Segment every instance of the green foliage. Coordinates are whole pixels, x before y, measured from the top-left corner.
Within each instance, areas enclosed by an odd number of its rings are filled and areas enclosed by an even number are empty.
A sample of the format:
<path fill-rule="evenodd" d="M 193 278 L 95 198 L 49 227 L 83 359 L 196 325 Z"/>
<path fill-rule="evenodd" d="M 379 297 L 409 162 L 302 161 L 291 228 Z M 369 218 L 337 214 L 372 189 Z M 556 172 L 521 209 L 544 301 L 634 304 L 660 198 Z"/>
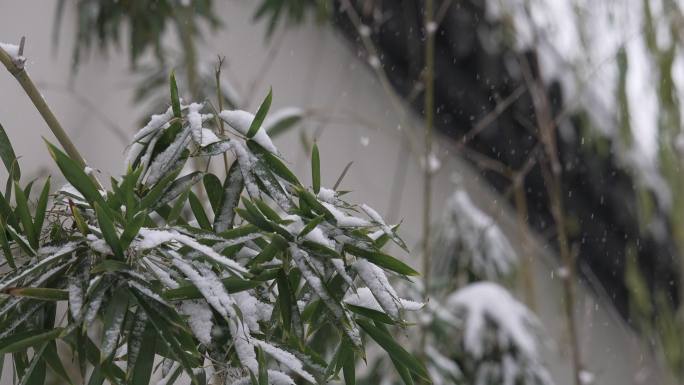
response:
<path fill-rule="evenodd" d="M 410 266 L 381 251 L 370 235 L 385 225 L 357 218 L 353 225 L 338 222 L 339 216 L 356 211 L 355 206 L 338 198 L 330 202 L 319 196 L 320 175 L 313 189 L 303 186 L 278 156 L 258 144 L 269 138 L 254 135 L 254 140 L 230 139 L 217 132 L 221 145 L 194 142 L 194 130 L 202 129 L 189 120 L 189 109 L 180 103 L 174 76 L 170 76 L 171 107 L 165 121 L 139 136 L 130 148 L 128 172 L 104 191 L 64 152 L 48 143 L 47 148 L 69 185 L 49 199 L 49 182 L 45 183 L 34 206 L 29 199 L 30 188 L 14 183 L 14 203 L 1 194 L 0 241 L 6 266 L 0 273 L 0 363 L 8 353 L 14 365 L 16 383 L 45 384 L 49 373 L 73 384 L 56 353 L 55 340 L 67 344 L 85 383 L 148 384 L 155 369 L 153 358 L 163 358 L 164 373 L 172 384 L 185 372 L 193 384 L 206 384 L 205 365 L 212 364 L 219 381 L 230 383 L 238 379 L 259 384 L 291 378 L 298 382 L 328 383 L 343 371 L 346 384 L 355 383 L 355 358 L 366 357 L 362 330 L 393 358 L 407 383 L 428 378 L 425 367 L 396 342 L 384 325 L 405 326 L 402 312 L 394 314 L 348 304 L 345 298 L 367 281 L 356 277 L 371 270 L 377 276 L 389 274 L 404 278 L 418 274 Z M 195 171 L 179 175 L 188 158 L 219 156 L 226 152 L 234 153 L 236 160 L 225 173 Z M 251 123 L 249 131 L 255 133 L 264 121 L 271 98 L 270 92 Z M 377 298 L 389 298 L 391 291 L 387 286 L 371 286 L 371 294 Z M 58 302 L 69 304 L 65 318 L 56 318 Z M 208 206 L 192 189 L 205 190 Z M 393 227 L 388 238 L 403 246 Z M 213 145 L 210 156 L 204 148 Z"/>

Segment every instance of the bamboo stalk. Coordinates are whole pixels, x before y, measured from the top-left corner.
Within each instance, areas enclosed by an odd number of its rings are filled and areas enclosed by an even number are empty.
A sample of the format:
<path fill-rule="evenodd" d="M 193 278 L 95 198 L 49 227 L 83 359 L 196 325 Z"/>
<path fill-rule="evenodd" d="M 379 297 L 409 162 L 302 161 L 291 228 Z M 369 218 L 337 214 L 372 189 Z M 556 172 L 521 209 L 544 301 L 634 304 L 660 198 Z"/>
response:
<path fill-rule="evenodd" d="M 426 0 L 424 22 L 424 26 L 426 35 L 425 58 L 425 85 L 424 102 L 425 124 L 424 142 L 425 146 L 423 159 L 424 165 L 423 208 L 423 240 L 422 267 L 425 297 L 429 296 L 431 285 L 432 252 L 431 247 L 431 208 L 432 202 L 431 198 L 432 192 L 432 170 L 429 161 L 432 155 L 432 131 L 434 123 L 434 52 L 436 25 L 434 19 L 434 5 L 433 0 Z M 421 351 L 424 355 L 426 344 L 427 326 L 424 324 L 421 336 Z"/>

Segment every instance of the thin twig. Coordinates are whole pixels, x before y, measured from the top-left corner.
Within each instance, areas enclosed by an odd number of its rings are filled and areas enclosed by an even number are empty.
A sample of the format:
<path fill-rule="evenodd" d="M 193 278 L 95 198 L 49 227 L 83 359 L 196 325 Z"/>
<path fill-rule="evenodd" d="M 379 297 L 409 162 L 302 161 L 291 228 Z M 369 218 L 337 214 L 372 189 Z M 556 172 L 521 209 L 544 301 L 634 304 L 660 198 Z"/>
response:
<path fill-rule="evenodd" d="M 561 180 L 562 168 L 558 154 L 556 135 L 556 128 L 548 99 L 541 81 L 534 78 L 528 60 L 522 55 L 519 60 L 521 65 L 523 77 L 531 94 L 538 127 L 539 139 L 545 151 L 547 162 L 543 163 L 541 168 L 548 192 L 552 215 L 554 219 L 559 250 L 565 273 L 561 277 L 563 282 L 564 294 L 564 304 L 570 343 L 575 384 L 582 385 L 581 376 L 582 367 L 577 328 L 575 317 L 575 299 L 574 286 L 575 272 L 574 259 L 570 248 L 565 226 L 565 218 Z"/>

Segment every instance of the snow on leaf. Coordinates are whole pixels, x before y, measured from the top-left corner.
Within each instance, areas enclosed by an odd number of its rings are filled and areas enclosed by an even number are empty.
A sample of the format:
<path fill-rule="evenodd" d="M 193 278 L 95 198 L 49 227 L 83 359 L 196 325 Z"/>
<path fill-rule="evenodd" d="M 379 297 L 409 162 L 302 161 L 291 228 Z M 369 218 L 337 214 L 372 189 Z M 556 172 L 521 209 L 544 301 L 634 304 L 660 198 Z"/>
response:
<path fill-rule="evenodd" d="M 243 135 L 247 134 L 251 124 L 254 119 L 254 115 L 248 112 L 240 110 L 224 110 L 219 113 L 219 117 L 234 129 Z M 263 127 L 260 127 L 256 133 L 251 139 L 252 140 L 271 153 L 277 155 L 278 151 Z"/>
<path fill-rule="evenodd" d="M 358 259 L 352 266 L 357 272 L 362 281 L 365 283 L 382 308 L 392 319 L 400 319 L 400 306 L 397 294 L 393 287 L 390 284 L 383 270 L 364 259 Z"/>
<path fill-rule="evenodd" d="M 259 340 L 255 340 L 256 344 L 262 348 L 265 352 L 277 361 L 288 368 L 293 372 L 297 374 L 310 383 L 316 383 L 315 378 L 303 368 L 303 365 L 301 361 L 291 353 L 274 346 L 264 341 Z"/>
<path fill-rule="evenodd" d="M 536 357 L 536 339 L 532 329 L 537 323 L 536 318 L 524 305 L 519 302 L 504 288 L 494 282 L 476 282 L 460 289 L 451 294 L 447 299 L 447 306 L 458 312 L 465 312 L 463 342 L 466 350 L 475 357 L 481 357 L 485 349 L 483 343 L 485 334 L 490 322 L 496 327 L 499 346 L 511 346 L 529 357 Z"/>
<path fill-rule="evenodd" d="M 188 324 L 191 330 L 200 342 L 206 345 L 211 344 L 211 333 L 213 326 L 212 313 L 207 304 L 197 301 L 187 300 L 189 301 L 183 301 L 180 307 L 180 312 L 188 317 Z"/>
<path fill-rule="evenodd" d="M 329 203 L 325 202 L 320 203 L 334 216 L 338 226 L 341 227 L 364 227 L 372 225 L 370 222 L 364 219 L 348 215 L 339 209 L 335 206 Z"/>

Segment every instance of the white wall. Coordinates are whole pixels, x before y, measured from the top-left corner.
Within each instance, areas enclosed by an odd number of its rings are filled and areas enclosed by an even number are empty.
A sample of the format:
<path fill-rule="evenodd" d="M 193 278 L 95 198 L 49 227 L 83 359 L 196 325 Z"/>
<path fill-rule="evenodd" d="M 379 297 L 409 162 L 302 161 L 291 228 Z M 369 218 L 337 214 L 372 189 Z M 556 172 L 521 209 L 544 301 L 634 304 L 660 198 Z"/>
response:
<path fill-rule="evenodd" d="M 399 118 L 376 79 L 343 38 L 337 35 L 328 27 L 309 26 L 287 30 L 279 50 L 264 42 L 263 26 L 250 24 L 255 1 L 216 1 L 225 28 L 207 39 L 201 50 L 210 60 L 218 54 L 227 56 L 229 75 L 244 92 L 259 77 L 255 99 L 260 99 L 271 85 L 274 91 L 273 108 L 293 105 L 317 111 L 317 115 L 334 116 L 327 125 L 310 123 L 307 132 L 322 129 L 319 141 L 322 157 L 323 185 L 332 185 L 347 162 L 353 159 L 354 165 L 341 186 L 354 191 L 350 199 L 368 203 L 386 214 L 393 194 L 400 190 L 402 198 L 393 219 L 403 219 L 402 236 L 418 250 L 421 227 L 422 180 L 417 159 L 402 146 L 403 131 L 397 129 Z M 109 131 L 95 112 L 68 93 L 58 92 L 54 88 L 72 87 L 75 92 L 98 106 L 99 110 L 129 134 L 135 131 L 143 109 L 131 106 L 130 90 L 134 80 L 128 73 L 128 60 L 125 53 L 111 53 L 107 59 L 95 53 L 82 67 L 76 77 L 70 78 L 73 14 L 66 12 L 59 51 L 52 53 L 51 32 L 55 0 L 5 0 L 0 3 L 0 41 L 17 42 L 22 34 L 27 36 L 28 70 L 36 82 L 47 86 L 43 94 L 92 167 L 114 175 L 121 170 L 124 143 Z M 649 354 L 621 321 L 613 315 L 608 302 L 592 295 L 581 285 L 578 290 L 578 314 L 585 365 L 596 375 L 598 384 L 615 385 L 658 382 L 651 370 Z M 56 175 L 40 137 L 53 138 L 46 126 L 12 77 L 0 70 L 0 119 L 21 157 L 25 180 L 46 168 Z M 538 241 L 534 252 L 538 311 L 551 339 L 544 355 L 558 384 L 571 384 L 568 352 L 558 348 L 565 340 L 561 282 L 552 273 L 557 267 L 557 259 L 549 254 L 549 247 Z M 435 178 L 433 213 L 438 217 L 453 186 L 450 176 L 455 172 L 461 175 L 475 201 L 485 210 L 500 219 L 512 240 L 516 238 L 514 221 L 507 204 L 480 181 L 476 174 L 455 155 L 449 139 L 439 136 L 436 140 L 443 165 Z M 300 176 L 309 174 L 308 155 L 303 152 L 298 131 L 275 141 Z M 407 174 L 404 184 L 393 189 L 394 174 L 405 167 Z M 410 127 L 401 127 L 420 137 L 420 122 L 411 116 Z M 419 267 L 418 257 L 410 257 L 409 263 Z M 254 109 L 259 100 L 253 100 L 248 107 Z M 369 138 L 365 147 L 361 138 Z"/>

